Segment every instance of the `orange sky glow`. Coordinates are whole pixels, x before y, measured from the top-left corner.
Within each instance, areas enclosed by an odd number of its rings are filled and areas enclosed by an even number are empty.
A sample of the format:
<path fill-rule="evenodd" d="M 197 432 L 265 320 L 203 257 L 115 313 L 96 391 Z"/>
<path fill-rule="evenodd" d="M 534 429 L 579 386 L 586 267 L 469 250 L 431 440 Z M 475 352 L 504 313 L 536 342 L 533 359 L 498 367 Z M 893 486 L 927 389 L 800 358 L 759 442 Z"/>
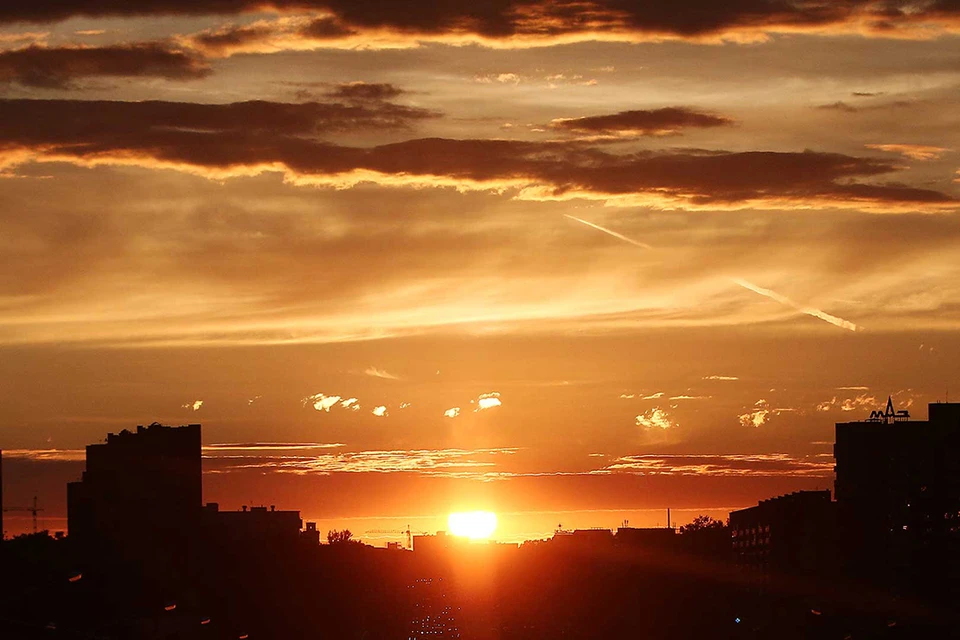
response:
<path fill-rule="evenodd" d="M 373 544 L 402 540 L 401 530 L 443 530 L 452 512 L 493 511 L 501 540 L 545 537 L 556 528 L 664 525 L 668 506 L 679 525 L 702 513 L 717 517 L 780 492 L 833 487 L 833 423 L 864 417 L 891 397 L 919 418 L 960 379 L 960 13 L 954 0 L 908 1 L 590 2 L 397 3 L 333 0 L 41 1 L 0 8 L 0 427 L 5 505 L 26 506 L 38 495 L 43 527 L 65 529 L 65 483 L 80 477 L 84 446 L 137 423 L 203 424 L 204 498 L 230 510 L 251 503 L 298 510 L 322 529 L 346 528 Z M 29 513 L 5 517 L 8 536 L 31 528 Z"/>

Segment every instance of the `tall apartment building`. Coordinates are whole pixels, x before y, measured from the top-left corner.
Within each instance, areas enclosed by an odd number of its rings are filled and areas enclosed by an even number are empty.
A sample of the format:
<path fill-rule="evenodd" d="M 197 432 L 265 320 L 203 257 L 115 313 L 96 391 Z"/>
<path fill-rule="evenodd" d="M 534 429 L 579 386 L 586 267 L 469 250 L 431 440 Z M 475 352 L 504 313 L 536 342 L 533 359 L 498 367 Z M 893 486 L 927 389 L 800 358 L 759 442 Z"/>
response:
<path fill-rule="evenodd" d="M 960 595 L 960 403 L 933 403 L 929 405 L 927 421 L 913 421 L 906 411 L 895 411 L 889 399 L 885 410 L 873 411 L 867 421 L 836 423 L 836 479 L 835 488 L 843 554 L 849 573 L 898 594 L 911 595 L 939 601 Z"/>
<path fill-rule="evenodd" d="M 86 446 L 86 467 L 81 480 L 67 485 L 68 528 L 70 537 L 82 543 L 100 544 L 167 541 L 172 542 L 196 529 L 199 524 L 202 500 L 201 451 L 201 427 L 198 423 L 174 428 L 153 423 L 148 426 L 138 426 L 135 432 L 125 431 L 107 435 L 106 442 Z"/>

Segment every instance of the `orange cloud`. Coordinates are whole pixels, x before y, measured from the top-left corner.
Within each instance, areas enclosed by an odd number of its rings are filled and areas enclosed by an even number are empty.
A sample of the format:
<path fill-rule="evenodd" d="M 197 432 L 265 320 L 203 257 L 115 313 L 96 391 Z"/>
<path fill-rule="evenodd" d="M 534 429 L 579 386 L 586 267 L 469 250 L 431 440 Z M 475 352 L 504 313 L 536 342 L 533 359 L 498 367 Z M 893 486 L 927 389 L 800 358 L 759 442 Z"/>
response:
<path fill-rule="evenodd" d="M 718 455 L 706 454 L 674 455 L 638 455 L 620 457 L 604 469 L 608 471 L 636 473 L 646 475 L 757 477 L 796 476 L 811 477 L 831 477 L 834 465 L 832 460 L 819 460 L 813 457 L 797 457 L 782 453 L 768 454 L 740 454 Z"/>
<path fill-rule="evenodd" d="M 899 154 L 910 159 L 923 161 L 939 159 L 942 155 L 951 150 L 948 148 L 935 146 L 912 144 L 867 144 L 866 148 Z"/>
<path fill-rule="evenodd" d="M 614 153 L 575 142 L 528 142 L 505 140 L 418 139 L 366 148 L 345 147 L 317 139 L 323 132 L 402 126 L 417 118 L 431 117 L 431 112 L 387 103 L 352 105 L 317 103 L 294 104 L 255 102 L 226 104 L 144 103 L 55 100 L 0 100 L 0 165 L 8 167 L 28 157 L 35 161 L 70 162 L 81 166 L 120 165 L 175 169 L 218 179 L 276 171 L 295 184 L 347 188 L 365 182 L 394 186 L 453 187 L 463 190 L 513 191 L 516 198 L 530 200 L 593 199 L 615 205 L 694 210 L 732 210 L 750 208 L 796 209 L 834 207 L 882 212 L 955 210 L 958 202 L 946 193 L 894 183 L 876 182 L 877 177 L 897 170 L 896 166 L 880 160 L 828 153 L 694 151 Z"/>

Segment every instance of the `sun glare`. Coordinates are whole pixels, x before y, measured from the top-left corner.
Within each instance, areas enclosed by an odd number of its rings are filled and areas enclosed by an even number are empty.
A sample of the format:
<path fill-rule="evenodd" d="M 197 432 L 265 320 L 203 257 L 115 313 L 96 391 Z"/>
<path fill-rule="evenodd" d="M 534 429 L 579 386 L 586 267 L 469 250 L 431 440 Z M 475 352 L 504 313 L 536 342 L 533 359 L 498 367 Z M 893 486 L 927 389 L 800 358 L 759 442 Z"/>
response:
<path fill-rule="evenodd" d="M 493 512 L 485 511 L 475 511 L 469 512 L 451 513 L 448 518 L 448 529 L 452 535 L 469 538 L 475 540 L 489 538 L 497 528 L 497 516 Z"/>

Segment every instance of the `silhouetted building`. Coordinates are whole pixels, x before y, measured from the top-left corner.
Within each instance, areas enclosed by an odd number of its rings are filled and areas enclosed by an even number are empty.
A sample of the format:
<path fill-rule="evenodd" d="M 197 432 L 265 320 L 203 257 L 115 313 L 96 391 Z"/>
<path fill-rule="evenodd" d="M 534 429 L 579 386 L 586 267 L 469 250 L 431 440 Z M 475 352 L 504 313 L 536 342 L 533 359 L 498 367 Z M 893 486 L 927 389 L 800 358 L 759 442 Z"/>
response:
<path fill-rule="evenodd" d="M 412 550 L 419 555 L 425 555 L 436 556 L 444 554 L 450 549 L 453 541 L 453 537 L 448 537 L 445 531 L 439 531 L 434 535 L 425 534 L 423 535 L 414 535 L 412 538 Z"/>
<path fill-rule="evenodd" d="M 960 403 L 929 403 L 927 421 L 910 421 L 907 411 L 895 411 L 889 398 L 885 411 L 873 411 L 865 422 L 836 423 L 836 492 L 844 555 L 853 574 L 897 593 L 917 595 L 935 600 L 960 595 Z"/>
<path fill-rule="evenodd" d="M 613 533 L 610 529 L 594 528 L 589 529 L 580 529 L 574 530 L 570 537 L 576 544 L 587 546 L 604 546 L 613 543 Z"/>
<path fill-rule="evenodd" d="M 675 529 L 662 527 L 648 528 L 621 527 L 616 530 L 615 543 L 622 545 L 628 545 L 639 549 L 660 550 L 672 549 L 675 545 L 677 536 Z"/>
<path fill-rule="evenodd" d="M 755 506 L 730 513 L 730 532 L 734 555 L 738 564 L 755 568 L 765 573 L 817 576 L 831 569 L 835 540 L 836 504 L 832 502 L 829 490 L 817 491 L 801 491 L 761 501 Z"/>
<path fill-rule="evenodd" d="M 109 434 L 105 443 L 88 445 L 86 449 L 86 468 L 80 481 L 67 484 L 68 530 L 71 538 L 83 543 L 111 544 L 120 542 L 143 544 L 162 542 L 169 545 L 196 531 L 202 499 L 201 452 L 201 428 L 199 424 L 177 427 L 163 426 L 155 423 L 148 426 L 138 426 L 136 432 L 124 430 L 117 434 Z"/>
<path fill-rule="evenodd" d="M 613 532 L 608 529 L 599 528 L 579 529 L 572 531 L 565 531 L 558 528 L 549 542 L 551 547 L 577 553 L 589 553 L 612 548 L 615 540 Z"/>
<path fill-rule="evenodd" d="M 220 511 L 218 503 L 208 503 L 203 509 L 203 524 L 206 531 L 213 539 L 240 545 L 254 544 L 293 545 L 300 538 L 302 523 L 299 511 L 277 511 L 272 504 L 268 511 L 266 506 L 243 507 L 238 511 Z M 317 540 L 319 544 L 319 535 L 313 522 Z"/>
<path fill-rule="evenodd" d="M 305 530 L 301 532 L 301 539 L 313 545 L 320 545 L 320 533 L 315 522 L 307 522 L 306 525 Z"/>

